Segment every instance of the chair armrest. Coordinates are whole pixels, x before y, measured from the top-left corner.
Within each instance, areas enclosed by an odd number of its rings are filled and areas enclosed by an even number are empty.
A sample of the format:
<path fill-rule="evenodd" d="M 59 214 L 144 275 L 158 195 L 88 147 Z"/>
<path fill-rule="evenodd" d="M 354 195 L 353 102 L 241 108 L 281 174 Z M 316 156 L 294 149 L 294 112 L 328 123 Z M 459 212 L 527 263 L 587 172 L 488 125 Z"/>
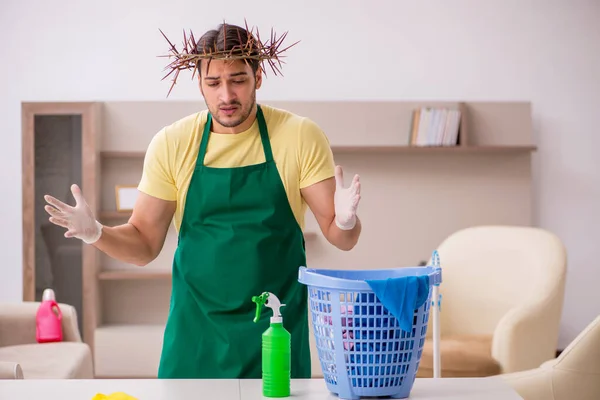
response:
<path fill-rule="evenodd" d="M 19 303 L 0 303 L 0 347 L 37 343 L 36 338 L 36 315 L 40 302 L 21 302 Z M 77 323 L 76 311 L 74 307 L 67 304 L 59 303 L 58 305 L 62 313 L 63 341 L 74 342 L 80 342 L 82 341 L 79 329 Z"/>
<path fill-rule="evenodd" d="M 543 252 L 544 258 L 538 261 L 543 268 L 544 279 L 531 281 L 527 300 L 512 309 L 499 321 L 494 332 L 492 347 L 492 355 L 501 365 L 504 373 L 518 372 L 539 367 L 543 363 L 556 357 L 560 324 L 565 293 L 567 265 L 566 251 L 558 239 L 554 237 L 555 244 L 546 246 L 548 251 Z"/>
<path fill-rule="evenodd" d="M 538 368 L 505 374 L 500 375 L 500 378 L 516 391 L 523 399 L 532 400 L 557 400 L 553 389 L 552 380 L 553 372 L 551 368 L 544 368 L 540 367 Z"/>
<path fill-rule="evenodd" d="M 10 362 L 0 361 L 0 379 L 24 379 L 23 374 L 22 368 L 21 368 L 20 364 L 14 362 Z"/>
<path fill-rule="evenodd" d="M 539 367 L 542 363 L 556 357 L 559 327 L 562 310 L 563 292 L 557 289 L 553 295 L 534 303 L 530 302 L 514 308 L 507 313 L 499 322 L 494 332 L 492 347 L 492 357 L 501 364 L 503 373 L 510 373 L 527 370 Z"/>

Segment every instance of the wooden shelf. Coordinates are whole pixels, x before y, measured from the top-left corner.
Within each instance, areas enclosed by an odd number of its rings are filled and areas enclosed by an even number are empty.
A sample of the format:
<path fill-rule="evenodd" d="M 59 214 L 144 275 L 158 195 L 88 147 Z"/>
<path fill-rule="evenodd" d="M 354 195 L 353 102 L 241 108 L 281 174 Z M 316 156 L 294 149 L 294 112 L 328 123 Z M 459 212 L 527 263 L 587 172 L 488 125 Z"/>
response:
<path fill-rule="evenodd" d="M 332 146 L 333 153 L 385 153 L 408 154 L 488 154 L 528 153 L 536 150 L 536 146 L 417 146 L 392 145 L 388 146 Z"/>
<path fill-rule="evenodd" d="M 339 154 L 350 153 L 385 153 L 408 154 L 496 154 L 527 153 L 532 152 L 537 150 L 536 146 L 523 145 L 521 146 L 456 146 L 410 146 L 406 145 L 372 146 L 353 145 L 349 146 L 332 146 L 332 151 Z M 139 159 L 145 156 L 145 152 L 126 151 L 122 152 L 116 151 L 105 151 L 100 153 L 103 158 Z"/>
<path fill-rule="evenodd" d="M 145 152 L 129 151 L 101 151 L 100 154 L 102 158 L 107 158 L 105 159 L 114 158 L 130 158 L 137 159 L 142 158 L 145 156 Z"/>
<path fill-rule="evenodd" d="M 132 213 L 131 211 L 101 211 L 99 215 L 100 219 L 106 220 L 113 219 L 126 219 L 130 217 L 131 217 Z"/>
<path fill-rule="evenodd" d="M 98 279 L 103 280 L 152 280 L 171 279 L 171 271 L 146 271 L 141 268 L 140 267 L 140 271 L 124 270 L 113 270 L 103 271 L 98 274 Z"/>
<path fill-rule="evenodd" d="M 103 220 L 128 219 L 131 215 L 131 211 L 112 211 L 106 210 L 108 211 L 101 211 L 99 214 L 99 219 Z M 305 231 L 304 234 L 305 238 L 310 238 L 318 236 L 318 232 L 314 231 Z"/>

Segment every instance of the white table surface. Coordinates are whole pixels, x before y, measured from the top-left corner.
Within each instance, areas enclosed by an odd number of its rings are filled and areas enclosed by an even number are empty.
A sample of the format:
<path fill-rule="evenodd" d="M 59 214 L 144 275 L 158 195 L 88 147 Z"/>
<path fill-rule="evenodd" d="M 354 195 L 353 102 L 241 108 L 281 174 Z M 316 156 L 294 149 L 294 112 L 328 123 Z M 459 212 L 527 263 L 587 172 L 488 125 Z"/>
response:
<path fill-rule="evenodd" d="M 261 380 L 169 380 L 147 379 L 96 379 L 94 380 L 0 380 L 0 399 L 21 400 L 91 400 L 97 393 L 110 394 L 114 392 L 123 392 L 140 400 L 177 400 L 204 399 L 227 400 L 263 400 Z M 409 399 L 413 400 L 524 400 L 498 377 L 489 378 L 466 378 L 416 379 Z M 306 380 L 292 380 L 290 400 L 335 400 L 339 397 L 329 393 L 323 379 L 310 379 Z"/>

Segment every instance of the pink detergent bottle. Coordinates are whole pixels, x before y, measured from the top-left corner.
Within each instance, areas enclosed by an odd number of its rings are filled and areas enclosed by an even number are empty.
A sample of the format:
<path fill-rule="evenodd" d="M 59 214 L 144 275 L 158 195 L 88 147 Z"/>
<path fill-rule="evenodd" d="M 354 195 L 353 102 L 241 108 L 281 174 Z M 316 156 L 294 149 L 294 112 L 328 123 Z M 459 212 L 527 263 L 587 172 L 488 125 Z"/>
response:
<path fill-rule="evenodd" d="M 62 313 L 55 299 L 55 295 L 53 289 L 45 289 L 43 293 L 42 299 L 36 315 L 36 338 L 38 343 L 57 342 L 62 341 Z"/>

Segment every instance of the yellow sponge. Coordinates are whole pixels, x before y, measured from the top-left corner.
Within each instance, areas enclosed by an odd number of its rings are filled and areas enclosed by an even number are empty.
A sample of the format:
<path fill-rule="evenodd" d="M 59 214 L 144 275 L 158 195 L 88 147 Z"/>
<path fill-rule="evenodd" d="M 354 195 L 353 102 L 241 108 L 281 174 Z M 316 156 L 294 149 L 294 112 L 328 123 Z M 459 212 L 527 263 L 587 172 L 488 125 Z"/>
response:
<path fill-rule="evenodd" d="M 133 397 L 122 392 L 117 392 L 107 395 L 99 393 L 95 395 L 92 399 L 93 400 L 138 400 L 137 398 Z"/>

